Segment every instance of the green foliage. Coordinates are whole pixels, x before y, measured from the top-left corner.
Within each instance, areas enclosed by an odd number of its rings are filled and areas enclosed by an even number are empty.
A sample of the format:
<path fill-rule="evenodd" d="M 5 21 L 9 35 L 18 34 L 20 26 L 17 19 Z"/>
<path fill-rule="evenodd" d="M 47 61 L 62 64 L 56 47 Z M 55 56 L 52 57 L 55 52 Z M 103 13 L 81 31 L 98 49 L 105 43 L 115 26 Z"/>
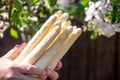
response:
<path fill-rule="evenodd" d="M 1 9 L 4 5 L 5 6 L 8 8 L 4 10 L 0 10 L 0 13 L 7 12 L 9 14 L 8 19 L 10 26 L 16 26 L 16 28 L 20 31 L 24 31 L 24 28 L 30 30 L 34 33 L 38 30 L 35 29 L 39 29 L 40 25 L 44 23 L 45 22 L 41 21 L 41 19 L 42 17 L 44 21 L 45 20 L 56 11 L 61 9 L 62 11 L 70 13 L 71 16 L 70 17 L 71 19 L 75 19 L 83 21 L 84 15 L 83 17 L 84 13 L 84 8 L 86 4 L 87 2 L 88 4 L 88 0 L 79 1 L 79 3 L 73 4 L 69 4 L 71 5 L 67 8 L 59 6 L 57 6 L 57 0 L 47 0 L 43 1 L 35 0 L 12 0 L 15 2 L 7 2 L 7 0 L 1 0 L 0 3 L 1 5 L 2 3 Z M 10 10 L 10 5 L 12 5 L 12 7 Z"/>
<path fill-rule="evenodd" d="M 80 16 L 83 15 L 84 15 L 84 6 L 80 4 L 75 4 L 71 5 L 71 6 L 69 10 L 69 14 L 70 13 L 72 19 L 82 20 L 80 21 L 82 21 L 84 17 L 85 16 Z"/>
<path fill-rule="evenodd" d="M 48 4 L 51 6 L 55 6 L 57 1 L 58 0 L 47 0 Z"/>
<path fill-rule="evenodd" d="M 118 0 L 111 0 L 112 6 L 113 6 L 113 10 L 111 16 L 111 22 L 114 23 L 118 22 L 120 19 L 120 1 Z"/>
<path fill-rule="evenodd" d="M 70 19 L 75 19 L 79 21 L 83 22 L 84 16 L 84 9 L 87 4 L 89 0 L 82 0 L 77 3 L 71 3 L 69 7 L 66 7 L 66 8 L 62 6 L 58 6 L 56 10 L 62 10 L 64 12 L 68 12 L 70 15 Z"/>
<path fill-rule="evenodd" d="M 99 0 L 79 0 L 79 2 L 75 3 L 70 3 L 70 5 L 69 7 L 59 6 L 57 4 L 57 0 L 10 0 L 11 1 L 15 1 L 13 2 L 8 2 L 9 0 L 0 0 L 0 14 L 4 13 L 4 12 L 8 13 L 8 18 L 4 19 L 1 19 L 1 16 L 0 19 L 1 22 L 2 20 L 8 23 L 9 23 L 10 27 L 11 27 L 19 33 L 20 32 L 24 32 L 26 34 L 32 35 L 37 31 L 50 15 L 52 15 L 55 11 L 60 10 L 62 10 L 64 12 L 68 12 L 70 15 L 70 19 L 75 19 L 79 21 L 84 23 L 84 9 L 88 4 L 89 1 L 93 1 L 95 2 Z M 111 0 L 111 2 L 113 6 L 114 10 L 113 10 L 111 15 L 110 18 L 112 23 L 115 23 L 119 21 L 120 17 L 120 5 L 119 0 Z M 94 39 L 98 36 L 96 36 L 97 34 L 95 33 L 91 35 L 91 38 Z M 15 34 L 16 32 L 12 30 L 11 35 L 13 35 L 15 38 L 18 36 L 14 35 L 13 34 L 13 33 Z M 91 31 L 93 27 L 89 27 L 88 30 L 89 31 Z M 6 6 L 6 7 L 4 10 L 3 7 Z M 10 8 L 11 7 L 13 8 Z"/>
<path fill-rule="evenodd" d="M 97 33 L 92 33 L 90 37 L 93 41 L 94 40 L 98 37 Z"/>
<path fill-rule="evenodd" d="M 91 31 L 95 28 L 93 26 L 88 26 L 87 31 Z"/>
<path fill-rule="evenodd" d="M 87 6 L 88 2 L 90 1 L 88 0 L 81 0 L 81 4 L 84 6 Z"/>
<path fill-rule="evenodd" d="M 11 28 L 10 31 L 11 36 L 17 39 L 19 38 L 18 33 L 15 29 Z"/>

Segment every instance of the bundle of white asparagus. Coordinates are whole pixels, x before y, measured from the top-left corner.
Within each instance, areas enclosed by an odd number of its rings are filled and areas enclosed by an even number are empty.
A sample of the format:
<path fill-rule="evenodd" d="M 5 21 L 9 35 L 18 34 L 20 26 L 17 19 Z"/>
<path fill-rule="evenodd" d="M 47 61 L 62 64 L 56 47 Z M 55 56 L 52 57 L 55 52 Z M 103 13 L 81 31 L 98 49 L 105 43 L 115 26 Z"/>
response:
<path fill-rule="evenodd" d="M 81 28 L 77 28 L 76 26 L 72 26 L 70 21 L 69 18 L 69 14 L 67 13 L 62 13 L 62 11 L 57 11 L 56 13 L 49 17 L 49 18 L 38 31 L 28 43 L 26 47 L 24 49 L 18 56 L 15 60 L 15 61 L 19 63 L 20 62 L 24 63 L 28 63 L 36 65 L 36 66 L 41 68 L 43 69 L 48 68 L 53 70 L 56 66 L 57 64 L 67 52 L 70 48 L 80 35 L 82 31 Z"/>

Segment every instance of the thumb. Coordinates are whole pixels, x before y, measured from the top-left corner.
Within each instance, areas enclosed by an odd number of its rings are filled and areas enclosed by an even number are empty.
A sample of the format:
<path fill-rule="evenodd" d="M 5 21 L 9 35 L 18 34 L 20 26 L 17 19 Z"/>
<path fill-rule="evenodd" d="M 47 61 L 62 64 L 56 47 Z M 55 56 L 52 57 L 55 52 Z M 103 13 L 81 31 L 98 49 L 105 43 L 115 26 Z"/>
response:
<path fill-rule="evenodd" d="M 26 44 L 27 43 L 22 43 L 21 45 L 17 45 L 12 49 L 5 55 L 2 57 L 8 58 L 12 60 L 14 60 L 20 53 L 20 51 L 21 53 L 24 48 L 25 48 Z"/>

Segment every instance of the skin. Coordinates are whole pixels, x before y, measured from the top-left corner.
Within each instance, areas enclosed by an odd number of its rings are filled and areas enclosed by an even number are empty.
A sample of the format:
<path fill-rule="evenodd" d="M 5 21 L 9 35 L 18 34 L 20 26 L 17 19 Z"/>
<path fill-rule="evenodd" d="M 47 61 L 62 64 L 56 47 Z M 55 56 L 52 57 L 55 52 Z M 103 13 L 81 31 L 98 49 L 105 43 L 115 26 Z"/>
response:
<path fill-rule="evenodd" d="M 62 67 L 62 63 L 60 62 L 59 61 L 54 71 L 49 69 L 45 69 L 45 70 L 38 68 L 35 66 L 30 64 L 16 63 L 15 64 L 14 60 L 18 55 L 24 48 L 26 45 L 25 43 L 21 44 L 23 45 L 17 46 L 8 52 L 7 54 L 0 58 L 0 80 L 46 80 L 47 77 L 47 80 L 57 80 L 59 76 L 59 74 L 55 71 L 58 70 Z M 36 76 L 38 77 L 34 76 L 34 77 L 30 75 L 38 75 Z"/>

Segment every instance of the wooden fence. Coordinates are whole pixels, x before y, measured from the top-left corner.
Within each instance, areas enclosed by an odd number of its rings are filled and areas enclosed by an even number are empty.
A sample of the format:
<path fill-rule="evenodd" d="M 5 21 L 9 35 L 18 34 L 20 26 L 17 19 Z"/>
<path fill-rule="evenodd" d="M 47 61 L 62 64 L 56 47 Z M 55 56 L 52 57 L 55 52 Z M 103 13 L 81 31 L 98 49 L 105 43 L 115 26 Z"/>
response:
<path fill-rule="evenodd" d="M 90 37 L 90 33 L 83 33 L 71 48 L 65 56 L 64 56 L 62 60 L 63 66 L 61 70 L 59 72 L 60 76 L 59 80 L 120 80 L 120 47 L 120 36 L 118 32 L 115 36 L 114 36 L 110 38 L 107 38 L 103 36 L 95 40 L 91 40 Z"/>

